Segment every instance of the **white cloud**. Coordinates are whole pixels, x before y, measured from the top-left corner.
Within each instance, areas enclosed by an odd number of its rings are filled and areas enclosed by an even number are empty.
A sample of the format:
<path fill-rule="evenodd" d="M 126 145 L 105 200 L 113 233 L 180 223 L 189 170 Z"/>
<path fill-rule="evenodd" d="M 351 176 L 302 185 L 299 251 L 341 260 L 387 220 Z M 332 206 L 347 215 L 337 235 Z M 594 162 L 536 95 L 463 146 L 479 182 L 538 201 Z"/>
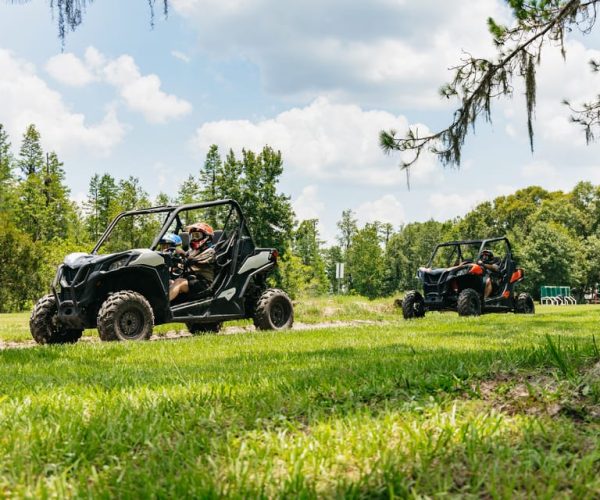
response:
<path fill-rule="evenodd" d="M 447 68 L 456 64 L 462 48 L 468 49 L 477 48 L 479 56 L 488 54 L 492 49 L 491 37 L 487 30 L 486 19 L 491 16 L 500 21 L 506 20 L 508 11 L 502 1 L 494 0 L 440 2 L 436 0 L 406 1 L 379 0 L 372 2 L 349 2 L 345 0 L 307 0 L 301 3 L 282 2 L 274 0 L 172 0 L 173 11 L 186 19 L 197 31 L 200 48 L 215 58 L 241 58 L 252 61 L 259 67 L 265 87 L 273 93 L 310 99 L 322 95 L 370 106 L 446 106 L 437 96 L 437 88 L 450 77 Z"/>
<path fill-rule="evenodd" d="M 468 193 L 433 193 L 428 198 L 428 203 L 432 212 L 432 216 L 438 220 L 447 220 L 454 217 L 463 215 L 485 200 L 493 198 L 492 194 L 480 189 L 476 189 Z"/>
<path fill-rule="evenodd" d="M 180 51 L 174 50 L 172 52 L 171 50 L 171 55 L 175 58 L 184 62 L 187 63 L 191 62 L 191 58 L 186 54 Z"/>
<path fill-rule="evenodd" d="M 545 181 L 558 179 L 559 173 L 557 169 L 546 161 L 540 161 L 528 164 L 522 167 L 521 172 L 522 177 L 531 181 L 535 181 L 537 179 L 544 179 Z"/>
<path fill-rule="evenodd" d="M 37 75 L 35 67 L 31 64 L 14 56 L 10 51 L 0 49 L 0 121 L 6 126 L 9 133 L 13 138 L 19 138 L 29 124 L 34 123 L 41 132 L 43 145 L 48 149 L 63 153 L 83 148 L 92 150 L 100 154 L 108 154 L 124 137 L 127 128 L 118 120 L 115 109 L 109 108 L 101 122 L 96 124 L 87 123 L 84 114 L 73 112 L 65 103 L 60 93 L 49 88 L 45 81 Z"/>
<path fill-rule="evenodd" d="M 192 107 L 190 103 L 171 94 L 167 94 L 161 90 L 161 82 L 158 76 L 154 74 L 142 76 L 132 56 L 124 55 L 107 64 L 103 71 L 106 81 L 118 88 L 121 95 L 130 109 L 141 112 L 150 123 L 165 123 L 171 119 L 180 117 L 191 112 Z"/>
<path fill-rule="evenodd" d="M 558 47 L 547 47 L 542 56 L 541 63 L 537 70 L 537 103 L 534 122 L 535 144 L 537 150 L 541 145 L 546 152 L 577 148 L 586 148 L 585 137 L 581 127 L 572 123 L 569 118 L 571 111 L 561 102 L 567 98 L 575 107 L 579 107 L 581 103 L 596 98 L 600 84 L 600 75 L 591 71 L 588 61 L 600 59 L 600 51 L 587 48 L 579 41 L 571 40 L 566 43 L 566 59 L 563 58 Z M 525 104 L 523 98 L 516 98 L 507 103 L 505 113 L 508 120 L 507 131 L 511 137 L 519 136 L 525 140 L 527 138 L 526 125 Z M 515 95 L 523 95 L 523 82 L 517 81 Z"/>
<path fill-rule="evenodd" d="M 365 111 L 357 106 L 334 104 L 325 98 L 318 98 L 304 108 L 294 108 L 278 115 L 274 118 L 255 122 L 244 120 L 225 120 L 205 123 L 196 132 L 191 144 L 203 155 L 211 144 L 217 144 L 222 151 L 234 150 L 238 152 L 243 148 L 259 151 L 265 145 L 281 150 L 286 168 L 311 180 L 335 180 L 345 183 L 386 187 L 406 185 L 406 174 L 397 166 L 398 156 L 386 156 L 379 147 L 378 134 L 381 129 L 397 128 L 401 133 L 409 127 L 405 117 L 382 111 Z M 418 187 L 424 185 L 434 185 L 443 180 L 443 175 L 431 155 L 425 153 L 411 171 L 411 186 Z M 418 126 L 423 133 L 427 133 L 426 127 Z"/>
<path fill-rule="evenodd" d="M 46 68 L 53 77 L 62 83 L 80 87 L 95 80 L 101 80 L 117 88 L 121 97 L 131 110 L 142 113 L 146 120 L 151 123 L 163 123 L 190 113 L 193 107 L 189 102 L 174 95 L 165 93 L 161 88 L 161 79 L 155 74 L 142 75 L 139 68 L 132 57 L 128 55 L 123 55 L 113 60 L 109 60 L 94 47 L 88 47 L 83 61 L 71 53 L 55 56 L 48 61 Z"/>
<path fill-rule="evenodd" d="M 318 187 L 315 185 L 309 185 L 304 187 L 300 195 L 294 200 L 292 200 L 292 205 L 298 221 L 301 221 L 311 219 L 320 219 L 326 204 L 319 199 L 318 192 Z"/>
<path fill-rule="evenodd" d="M 64 84 L 78 87 L 87 85 L 97 78 L 81 60 L 71 53 L 65 53 L 51 57 L 46 64 L 46 70 L 54 79 Z"/>
<path fill-rule="evenodd" d="M 376 221 L 393 224 L 396 228 L 406 220 L 405 215 L 404 208 L 401 203 L 394 195 L 387 194 L 376 200 L 363 203 L 355 209 L 359 223 L 375 222 Z"/>

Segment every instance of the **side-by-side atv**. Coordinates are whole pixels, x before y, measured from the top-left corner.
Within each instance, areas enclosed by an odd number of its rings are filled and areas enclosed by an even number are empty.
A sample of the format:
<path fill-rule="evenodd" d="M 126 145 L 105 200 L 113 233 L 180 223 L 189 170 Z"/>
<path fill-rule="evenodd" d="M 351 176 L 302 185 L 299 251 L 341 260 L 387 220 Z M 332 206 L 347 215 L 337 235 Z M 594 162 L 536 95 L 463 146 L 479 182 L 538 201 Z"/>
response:
<path fill-rule="evenodd" d="M 516 267 L 509 241 L 506 237 L 488 239 L 445 242 L 436 246 L 427 266 L 418 269 L 417 276 L 422 285 L 423 293 L 415 290 L 407 292 L 402 302 L 403 318 L 408 319 L 423 317 L 427 311 L 455 310 L 462 316 L 475 316 L 485 312 L 511 312 L 527 314 L 533 314 L 535 309 L 532 297 L 526 293 L 516 293 L 514 287 L 525 278 L 523 269 Z"/>
<path fill-rule="evenodd" d="M 76 253 L 68 255 L 59 267 L 51 289 L 52 293 L 41 298 L 34 307 L 30 321 L 32 337 L 40 344 L 77 342 L 85 328 L 98 328 L 101 340 L 144 340 L 151 336 L 154 325 L 176 322 L 185 323 L 191 333 L 217 332 L 224 321 L 251 318 L 258 329 L 280 329 L 292 327 L 293 319 L 293 304 L 283 290 L 267 288 L 267 277 L 276 265 L 278 256 L 277 249 L 255 247 L 240 206 L 232 199 L 211 202 L 174 206 L 163 206 L 121 213 L 110 224 L 90 254 Z M 190 291 L 169 302 L 169 282 L 180 274 L 189 240 L 185 227 L 198 220 L 211 220 L 216 226 L 212 242 L 215 252 L 214 279 L 205 289 Z M 162 252 L 159 243 L 166 233 L 180 235 L 183 247 L 176 253 L 169 249 Z"/>

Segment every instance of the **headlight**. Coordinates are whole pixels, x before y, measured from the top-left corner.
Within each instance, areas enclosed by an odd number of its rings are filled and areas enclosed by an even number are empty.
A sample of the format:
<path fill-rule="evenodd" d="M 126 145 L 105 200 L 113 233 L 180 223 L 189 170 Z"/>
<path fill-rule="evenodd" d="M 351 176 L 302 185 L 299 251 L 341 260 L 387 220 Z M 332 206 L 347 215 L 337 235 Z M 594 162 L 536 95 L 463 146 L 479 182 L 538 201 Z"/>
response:
<path fill-rule="evenodd" d="M 470 270 L 469 268 L 465 268 L 458 270 L 455 275 L 456 277 L 468 274 Z"/>
<path fill-rule="evenodd" d="M 108 271 L 113 271 L 123 267 L 127 264 L 129 260 L 129 256 L 127 256 L 112 262 L 108 267 Z"/>

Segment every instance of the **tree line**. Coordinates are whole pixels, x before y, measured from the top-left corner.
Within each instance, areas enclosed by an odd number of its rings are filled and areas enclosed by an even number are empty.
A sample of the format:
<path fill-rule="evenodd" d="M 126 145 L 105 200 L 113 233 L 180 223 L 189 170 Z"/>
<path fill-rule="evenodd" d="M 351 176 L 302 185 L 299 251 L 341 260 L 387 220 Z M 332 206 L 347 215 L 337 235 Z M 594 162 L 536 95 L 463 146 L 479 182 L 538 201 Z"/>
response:
<path fill-rule="evenodd" d="M 356 293 L 372 298 L 391 295 L 417 287 L 416 269 L 426 263 L 435 244 L 444 240 L 467 239 L 506 235 L 511 239 L 517 260 L 527 274 L 522 288 L 538 297 L 540 285 L 568 285 L 581 291 L 600 282 L 600 187 L 582 181 L 570 192 L 550 191 L 534 186 L 480 204 L 464 216 L 443 222 L 433 220 L 394 226 L 389 223 L 373 222 L 360 226 L 352 209 L 344 210 L 337 224 L 337 244 L 327 245 L 320 238 L 317 219 L 297 221 L 289 197 L 279 191 L 278 184 L 284 168 L 282 154 L 267 146 L 259 152 L 245 150 L 237 157 L 232 150 L 223 157 L 215 145 L 211 146 L 196 175 L 190 174 L 173 193 L 160 193 L 152 199 L 135 176 L 119 179 L 108 173 L 97 173 L 91 176 L 86 200 L 79 204 L 71 200 L 63 164 L 56 153 L 43 151 L 39 132 L 34 125 L 27 126 L 17 152 L 0 123 L 0 266 L 0 312 L 25 310 L 48 289 L 58 265 L 68 252 L 89 251 L 112 219 L 120 212 L 156 205 L 180 204 L 226 198 L 236 199 L 242 206 L 257 245 L 278 248 L 282 257 L 274 281 L 295 297 L 336 293 Z M 133 247 L 161 226 L 158 220 L 148 225 L 132 226 L 123 237 Z M 336 263 L 345 263 L 345 277 L 340 280 L 336 278 Z M 206 220 L 218 228 L 219 220 L 208 211 Z"/>

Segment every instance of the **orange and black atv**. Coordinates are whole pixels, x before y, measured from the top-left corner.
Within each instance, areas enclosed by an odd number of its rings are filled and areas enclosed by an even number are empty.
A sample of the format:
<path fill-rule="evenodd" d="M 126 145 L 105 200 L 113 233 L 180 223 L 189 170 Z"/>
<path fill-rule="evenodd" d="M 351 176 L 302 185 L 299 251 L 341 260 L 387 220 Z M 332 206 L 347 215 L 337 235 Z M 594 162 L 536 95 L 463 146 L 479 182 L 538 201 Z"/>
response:
<path fill-rule="evenodd" d="M 514 290 L 516 284 L 524 279 L 524 271 L 516 266 L 509 241 L 505 236 L 479 240 L 452 241 L 436 245 L 427 267 L 418 268 L 417 277 L 422 282 L 423 294 L 415 290 L 407 292 L 402 302 L 403 318 L 408 319 L 423 317 L 427 311 L 444 310 L 456 310 L 460 316 L 475 316 L 485 312 L 512 312 L 526 314 L 534 314 L 535 308 L 532 297 L 526 293 L 517 294 Z"/>

